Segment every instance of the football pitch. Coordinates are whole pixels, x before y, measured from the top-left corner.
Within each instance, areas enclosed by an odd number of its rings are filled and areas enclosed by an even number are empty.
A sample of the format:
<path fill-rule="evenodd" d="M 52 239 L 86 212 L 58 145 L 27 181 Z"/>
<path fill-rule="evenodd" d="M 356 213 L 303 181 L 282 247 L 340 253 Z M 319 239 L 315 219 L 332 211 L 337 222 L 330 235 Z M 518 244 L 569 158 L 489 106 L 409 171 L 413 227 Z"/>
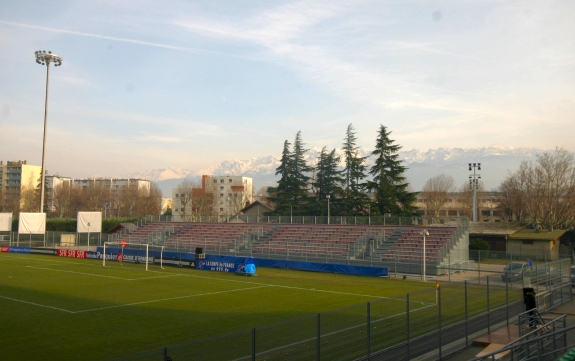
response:
<path fill-rule="evenodd" d="M 76 359 L 97 360 L 118 358 L 147 350 L 226 333 L 260 327 L 287 320 L 383 299 L 397 300 L 397 314 L 405 309 L 404 294 L 424 290 L 433 290 L 435 285 L 412 281 L 308 272 L 258 267 L 258 277 L 240 277 L 233 274 L 151 265 L 147 272 L 142 264 L 107 262 L 105 268 L 100 261 L 73 259 L 49 256 L 1 253 L 0 258 L 0 351 L 10 359 L 44 360 L 55 359 Z M 435 305 L 434 296 L 411 307 L 424 310 Z"/>

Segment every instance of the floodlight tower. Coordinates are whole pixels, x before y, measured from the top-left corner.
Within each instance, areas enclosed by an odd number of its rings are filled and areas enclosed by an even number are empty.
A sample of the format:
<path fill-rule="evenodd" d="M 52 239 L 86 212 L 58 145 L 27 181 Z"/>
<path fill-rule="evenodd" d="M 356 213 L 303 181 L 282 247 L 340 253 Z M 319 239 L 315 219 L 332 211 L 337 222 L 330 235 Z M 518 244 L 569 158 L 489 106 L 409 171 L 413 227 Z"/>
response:
<path fill-rule="evenodd" d="M 42 65 L 46 65 L 47 69 L 46 82 L 45 109 L 44 121 L 43 144 L 42 153 L 41 176 L 41 186 L 40 209 L 39 211 L 41 214 L 44 210 L 45 180 L 45 154 L 46 134 L 47 128 L 48 106 L 49 75 L 50 73 L 50 63 L 54 63 L 54 66 L 61 66 L 62 62 L 62 58 L 56 54 L 52 54 L 51 51 L 46 52 L 45 50 L 35 52 L 36 63 Z"/>
<path fill-rule="evenodd" d="M 478 188 L 479 183 L 479 179 L 482 177 L 477 173 L 476 172 L 476 168 L 479 172 L 481 169 L 481 163 L 469 163 L 469 171 L 473 170 L 473 175 L 469 175 L 470 189 L 472 190 L 473 204 L 473 216 L 472 220 L 477 223 L 477 205 L 476 192 Z"/>

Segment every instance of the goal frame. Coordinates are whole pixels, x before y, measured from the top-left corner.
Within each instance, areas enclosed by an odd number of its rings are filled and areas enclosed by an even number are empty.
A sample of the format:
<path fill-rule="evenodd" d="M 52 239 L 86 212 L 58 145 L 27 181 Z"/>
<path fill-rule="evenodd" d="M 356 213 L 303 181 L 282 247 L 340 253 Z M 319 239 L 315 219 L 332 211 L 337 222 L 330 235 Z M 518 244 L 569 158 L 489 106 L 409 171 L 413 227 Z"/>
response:
<path fill-rule="evenodd" d="M 123 255 L 123 250 L 125 246 L 130 245 L 142 246 L 146 245 L 146 257 L 145 255 L 146 263 L 145 261 L 146 267 L 146 271 L 148 271 L 148 267 L 149 249 L 151 247 L 160 248 L 160 268 L 163 269 L 163 254 L 164 246 L 158 246 L 150 245 L 146 243 L 140 243 L 120 242 L 104 242 L 103 249 L 103 256 L 102 254 L 103 261 L 103 266 L 106 267 L 106 245 L 119 245 L 122 250 Z"/>

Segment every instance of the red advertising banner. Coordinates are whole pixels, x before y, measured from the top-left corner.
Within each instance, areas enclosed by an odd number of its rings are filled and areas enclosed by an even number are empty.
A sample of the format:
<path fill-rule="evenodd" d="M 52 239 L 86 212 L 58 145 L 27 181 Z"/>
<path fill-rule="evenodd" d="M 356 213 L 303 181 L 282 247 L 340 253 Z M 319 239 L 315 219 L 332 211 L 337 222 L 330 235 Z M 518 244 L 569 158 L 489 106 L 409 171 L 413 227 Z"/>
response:
<path fill-rule="evenodd" d="M 87 252 L 85 251 L 74 250 L 62 249 L 58 249 L 58 256 L 61 257 L 80 258 L 86 258 Z"/>
<path fill-rule="evenodd" d="M 9 252 L 9 246 L 2 246 L 1 248 L 1 252 Z"/>

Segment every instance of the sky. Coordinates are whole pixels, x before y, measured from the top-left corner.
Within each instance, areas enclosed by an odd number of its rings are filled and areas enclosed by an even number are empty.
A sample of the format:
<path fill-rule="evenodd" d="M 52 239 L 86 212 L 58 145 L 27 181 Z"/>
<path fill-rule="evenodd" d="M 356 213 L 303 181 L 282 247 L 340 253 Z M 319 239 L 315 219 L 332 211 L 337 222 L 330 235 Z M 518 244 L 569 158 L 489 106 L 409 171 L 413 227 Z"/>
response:
<path fill-rule="evenodd" d="M 227 159 L 245 159 L 269 155 L 280 156 L 284 140 L 292 141 L 299 130 L 306 147 L 341 148 L 347 125 L 354 124 L 358 146 L 373 148 L 380 123 L 392 131 L 391 138 L 405 150 L 450 147 L 469 148 L 495 146 L 575 149 L 575 20 L 575 2 L 546 0 L 366 1 L 285 1 L 255 0 L 165 1 L 2 0 L 0 8 L 0 160 L 27 160 L 29 164 L 41 164 L 46 68 L 35 63 L 34 51 L 49 50 L 63 58 L 62 67 L 50 68 L 46 162 L 48 173 L 79 178 L 95 175 L 110 176 L 165 167 L 203 169 Z"/>

